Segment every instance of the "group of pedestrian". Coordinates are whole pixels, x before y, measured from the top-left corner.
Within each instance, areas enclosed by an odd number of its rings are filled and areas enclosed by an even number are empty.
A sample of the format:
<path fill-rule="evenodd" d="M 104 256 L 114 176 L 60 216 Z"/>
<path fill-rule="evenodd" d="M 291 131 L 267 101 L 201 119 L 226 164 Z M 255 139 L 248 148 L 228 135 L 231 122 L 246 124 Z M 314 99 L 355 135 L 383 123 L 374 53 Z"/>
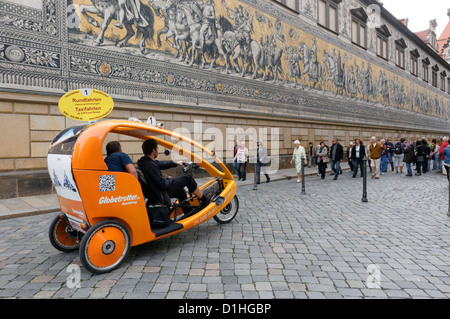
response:
<path fill-rule="evenodd" d="M 405 137 L 394 143 L 387 138 L 379 140 L 373 135 L 367 148 L 359 137 L 347 147 L 346 157 L 352 173 L 352 178 L 356 178 L 359 170 L 363 178 L 363 160 L 367 159 L 372 179 L 378 179 L 387 171 L 390 164 L 392 171 L 402 174 L 404 165 L 407 171 L 406 176 L 413 176 L 412 166 L 415 165 L 417 171 L 414 175 L 419 176 L 431 170 L 442 174 L 444 167 L 450 182 L 450 148 L 447 136 L 440 139 L 432 139 L 430 144 L 426 138 L 417 141 L 406 143 Z M 338 138 L 334 137 L 330 148 L 323 140 L 315 147 L 310 141 L 307 151 L 301 144 L 299 140 L 295 140 L 290 164 L 295 166 L 297 174 L 297 183 L 301 183 L 302 177 L 301 172 L 302 166 L 318 166 L 318 176 L 325 180 L 327 167 L 330 161 L 333 180 L 337 180 L 342 171 L 341 164 L 344 159 L 344 149 Z M 249 152 L 244 142 L 240 142 L 236 140 L 234 148 L 234 166 L 238 176 L 238 180 L 245 181 Z M 261 170 L 266 178 L 266 184 L 271 181 L 266 169 L 268 162 L 267 150 L 260 141 L 257 141 L 256 162 L 255 166 L 256 182 L 260 185 L 260 176 Z"/>
<path fill-rule="evenodd" d="M 245 181 L 246 179 L 247 163 L 249 159 L 249 153 L 248 149 L 245 145 L 245 142 L 235 140 L 234 153 L 233 165 L 236 171 L 239 181 Z M 269 161 L 267 153 L 267 149 L 259 139 L 257 142 L 257 148 L 255 161 L 256 161 L 255 167 L 256 181 L 257 184 L 260 184 L 260 176 L 261 170 L 266 178 L 266 183 L 270 183 L 270 178 L 267 172 L 266 167 Z"/>
<path fill-rule="evenodd" d="M 306 154 L 306 150 L 300 145 L 300 141 L 296 140 L 294 143 L 294 147 L 291 165 L 294 163 L 296 168 L 298 178 L 297 179 L 297 183 L 301 182 L 301 178 L 302 156 L 305 166 L 311 167 L 311 165 L 318 166 L 318 174 L 324 180 L 329 160 L 331 160 L 331 164 L 335 180 L 341 172 L 340 164 L 343 159 L 343 147 L 339 143 L 337 138 L 334 138 L 331 148 L 326 145 L 322 140 L 316 148 L 314 148 L 312 143 L 309 143 L 308 156 Z"/>
<path fill-rule="evenodd" d="M 443 168 L 445 168 L 449 182 L 450 180 L 450 147 L 448 141 L 448 137 L 444 137 L 441 139 L 432 139 L 430 144 L 426 138 L 424 138 L 415 142 L 410 142 L 409 145 L 405 145 L 403 162 L 404 160 L 408 172 L 406 176 L 413 176 L 413 172 L 411 166 L 415 164 L 417 172 L 414 175 L 419 176 L 432 170 L 436 171 L 436 173 L 443 173 Z"/>
<path fill-rule="evenodd" d="M 352 172 L 352 177 L 356 179 L 359 169 L 361 178 L 363 175 L 363 161 L 365 157 L 368 161 L 371 178 L 378 179 L 388 170 L 388 166 L 391 165 L 391 170 L 401 174 L 403 173 L 403 167 L 406 166 L 407 172 L 406 176 L 413 176 L 413 171 L 412 166 L 415 165 L 416 172 L 415 177 L 432 170 L 442 174 L 444 167 L 450 182 L 450 148 L 447 136 L 440 139 L 434 139 L 430 142 L 424 137 L 422 140 L 406 142 L 405 138 L 402 138 L 398 141 L 394 143 L 387 138 L 378 141 L 376 137 L 371 137 L 369 145 L 366 147 L 362 142 L 360 138 L 356 138 L 355 141 L 350 143 L 346 153 L 348 163 Z M 332 145 L 330 148 L 323 142 L 314 147 L 312 142 L 309 143 L 308 154 L 308 160 L 305 159 L 305 165 L 312 166 L 318 166 L 318 175 L 324 180 L 327 167 L 327 163 L 330 162 L 332 171 L 333 179 L 337 180 L 339 175 L 342 174 L 341 164 L 344 159 L 344 153 L 342 145 L 339 142 L 338 138 L 333 138 Z M 293 160 L 297 158 L 298 154 L 302 154 L 306 157 L 305 150 L 298 151 L 298 146 L 299 142 L 295 141 Z M 298 166 L 299 161 L 296 161 L 297 172 L 299 172 Z M 301 179 L 299 174 L 298 182 Z"/>

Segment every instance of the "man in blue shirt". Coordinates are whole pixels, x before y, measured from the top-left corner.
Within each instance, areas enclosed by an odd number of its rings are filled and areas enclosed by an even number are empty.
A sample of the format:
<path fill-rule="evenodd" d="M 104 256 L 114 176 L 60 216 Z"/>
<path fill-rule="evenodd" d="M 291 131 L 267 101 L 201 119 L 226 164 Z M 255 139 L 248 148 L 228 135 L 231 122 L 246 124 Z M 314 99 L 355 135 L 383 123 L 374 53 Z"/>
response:
<path fill-rule="evenodd" d="M 116 141 L 112 141 L 107 144 L 106 147 L 107 156 L 104 161 L 108 167 L 108 171 L 125 172 L 129 173 L 138 179 L 137 171 L 131 159 L 127 154 L 123 153 L 121 147 L 120 143 Z"/>

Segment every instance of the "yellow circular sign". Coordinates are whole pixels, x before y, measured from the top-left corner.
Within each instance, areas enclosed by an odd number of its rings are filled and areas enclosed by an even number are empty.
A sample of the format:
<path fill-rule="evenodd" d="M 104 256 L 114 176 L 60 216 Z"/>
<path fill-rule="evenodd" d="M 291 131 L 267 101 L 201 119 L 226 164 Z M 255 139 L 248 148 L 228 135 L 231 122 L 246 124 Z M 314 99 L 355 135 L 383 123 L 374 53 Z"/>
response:
<path fill-rule="evenodd" d="M 114 101 L 109 95 L 101 91 L 93 89 L 79 89 L 66 93 L 60 100 L 58 105 L 62 114 L 72 119 L 82 121 L 91 121 L 100 119 L 106 117 L 113 109 L 114 105 Z"/>

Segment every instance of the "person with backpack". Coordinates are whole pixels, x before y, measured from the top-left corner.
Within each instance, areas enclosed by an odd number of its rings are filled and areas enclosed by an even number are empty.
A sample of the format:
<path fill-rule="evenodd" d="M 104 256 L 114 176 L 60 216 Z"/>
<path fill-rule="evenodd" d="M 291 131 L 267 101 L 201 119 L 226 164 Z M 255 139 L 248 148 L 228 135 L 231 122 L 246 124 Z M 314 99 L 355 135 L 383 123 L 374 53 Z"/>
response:
<path fill-rule="evenodd" d="M 401 138 L 400 141 L 396 142 L 394 146 L 393 157 L 395 169 L 396 173 L 403 173 L 403 167 L 404 151 L 406 147 L 405 140 L 405 138 Z"/>
<path fill-rule="evenodd" d="M 409 144 L 404 150 L 403 156 L 404 154 L 403 161 L 405 163 L 407 170 L 407 175 L 405 176 L 413 176 L 413 173 L 411 165 L 413 163 L 416 161 L 415 151 L 413 143 L 412 144 L 411 140 Z"/>

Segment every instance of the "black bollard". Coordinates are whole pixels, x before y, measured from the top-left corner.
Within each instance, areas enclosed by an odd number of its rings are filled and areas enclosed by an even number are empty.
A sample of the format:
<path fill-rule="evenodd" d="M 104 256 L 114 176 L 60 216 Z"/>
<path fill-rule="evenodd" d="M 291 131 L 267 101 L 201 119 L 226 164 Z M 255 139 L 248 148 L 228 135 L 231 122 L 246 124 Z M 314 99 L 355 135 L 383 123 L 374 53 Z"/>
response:
<path fill-rule="evenodd" d="M 253 190 L 257 190 L 258 189 L 257 186 L 257 167 L 258 163 L 255 163 L 254 174 L 254 183 Z"/>
<path fill-rule="evenodd" d="M 305 179 L 304 168 L 305 166 L 304 161 L 305 159 L 302 155 L 301 160 L 301 166 L 302 164 L 301 168 L 302 184 L 302 189 L 301 193 L 302 195 L 306 195 L 305 186 Z"/>
<path fill-rule="evenodd" d="M 363 169 L 362 167 L 363 173 L 363 189 L 362 202 L 368 202 L 367 195 L 367 159 L 365 156 L 363 159 Z"/>

